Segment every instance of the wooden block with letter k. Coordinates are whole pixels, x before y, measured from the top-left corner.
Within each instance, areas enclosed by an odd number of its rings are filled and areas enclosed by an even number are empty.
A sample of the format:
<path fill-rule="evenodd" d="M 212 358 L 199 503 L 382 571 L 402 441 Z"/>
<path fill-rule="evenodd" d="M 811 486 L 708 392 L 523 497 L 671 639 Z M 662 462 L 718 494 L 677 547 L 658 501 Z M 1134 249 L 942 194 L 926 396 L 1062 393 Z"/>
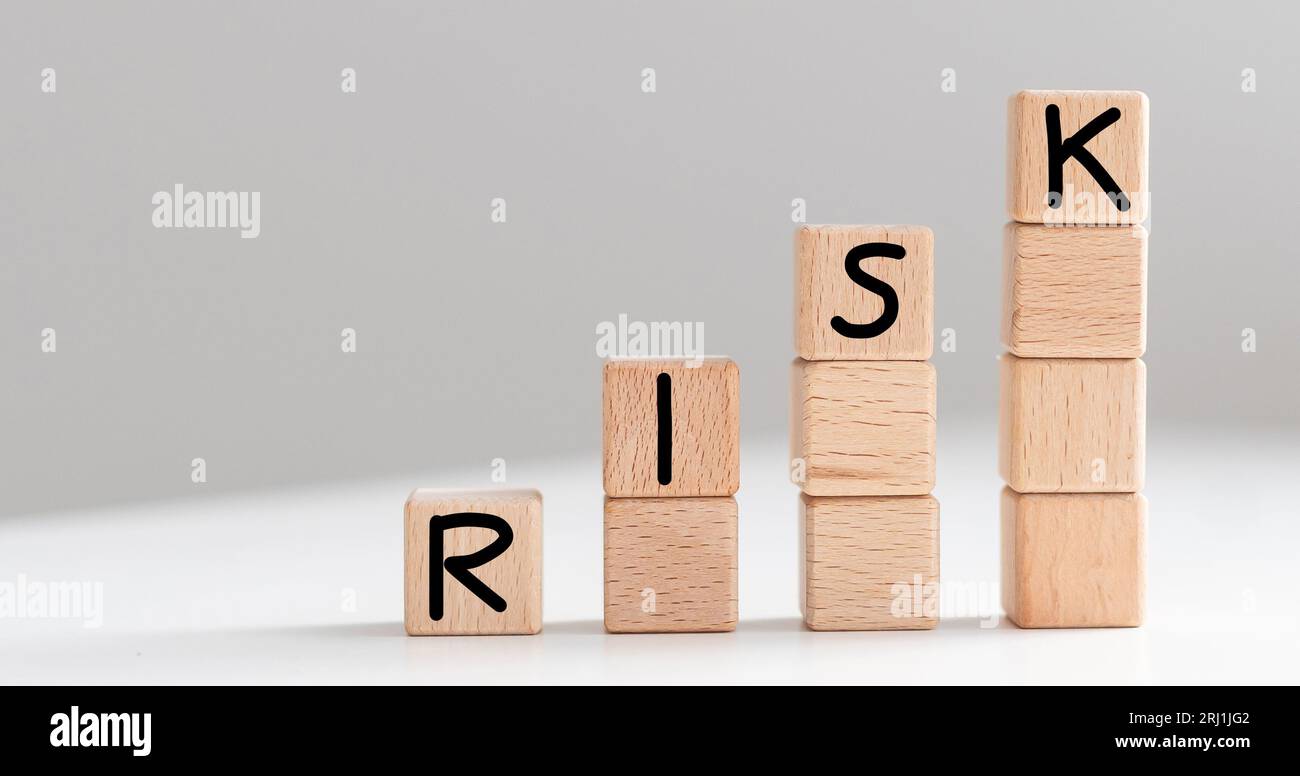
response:
<path fill-rule="evenodd" d="M 1070 225 L 1131 225 L 1145 222 L 1149 211 L 1148 170 L 1148 98 L 1141 91 L 1021 91 L 1011 98 L 1008 111 L 1008 211 L 1016 222 Z"/>

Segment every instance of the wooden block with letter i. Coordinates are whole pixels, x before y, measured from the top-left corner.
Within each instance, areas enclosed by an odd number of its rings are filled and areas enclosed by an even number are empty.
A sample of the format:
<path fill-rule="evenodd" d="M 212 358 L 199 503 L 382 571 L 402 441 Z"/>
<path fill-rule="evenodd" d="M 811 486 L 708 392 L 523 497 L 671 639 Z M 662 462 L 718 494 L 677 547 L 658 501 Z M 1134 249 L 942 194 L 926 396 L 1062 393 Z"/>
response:
<path fill-rule="evenodd" d="M 542 496 L 536 490 L 450 490 L 416 489 L 405 505 L 405 628 L 409 635 L 537 634 L 542 626 Z"/>
<path fill-rule="evenodd" d="M 805 361 L 796 359 L 793 364 L 791 451 L 795 479 L 805 493 L 816 496 L 849 495 L 922 495 L 931 492 L 935 483 L 936 405 L 936 372 L 927 361 Z"/>
<path fill-rule="evenodd" d="M 1141 625 L 1144 617 L 1146 500 L 1140 493 L 1095 494 L 1022 494 L 1005 487 L 1002 493 L 1002 604 L 1011 620 L 1023 628 L 1127 627 Z"/>
<path fill-rule="evenodd" d="M 798 228 L 795 240 L 796 268 L 795 297 L 796 354 L 804 360 L 928 360 L 933 350 L 934 247 L 932 231 L 925 226 L 881 226 L 811 225 Z"/>
<path fill-rule="evenodd" d="M 1029 223 L 1075 224 L 1139 224 L 1146 220 L 1149 207 L 1148 176 L 1148 99 L 1140 91 L 1021 91 L 1010 99 L 1008 114 L 1008 210 L 1013 220 Z"/>
<path fill-rule="evenodd" d="M 1141 225 L 1118 227 L 1065 227 L 1013 223 L 1006 226 L 1002 341 L 1015 356 L 1043 358 L 1138 358 L 1144 353 L 1146 328 L 1147 232 Z"/>
<path fill-rule="evenodd" d="M 931 496 L 845 497 L 800 496 L 804 551 L 804 593 L 801 606 L 807 626 L 814 630 L 889 630 L 934 628 L 938 620 L 939 584 L 939 530 L 938 501 Z"/>
<path fill-rule="evenodd" d="M 606 498 L 604 534 L 605 628 L 612 633 L 733 631 L 737 620 L 737 503 L 731 497 L 679 498 Z"/>
<path fill-rule="evenodd" d="M 739 373 L 735 362 L 725 358 L 693 359 L 617 359 L 606 362 L 603 373 L 603 478 L 605 494 L 614 497 L 689 497 L 734 495 L 739 487 Z"/>

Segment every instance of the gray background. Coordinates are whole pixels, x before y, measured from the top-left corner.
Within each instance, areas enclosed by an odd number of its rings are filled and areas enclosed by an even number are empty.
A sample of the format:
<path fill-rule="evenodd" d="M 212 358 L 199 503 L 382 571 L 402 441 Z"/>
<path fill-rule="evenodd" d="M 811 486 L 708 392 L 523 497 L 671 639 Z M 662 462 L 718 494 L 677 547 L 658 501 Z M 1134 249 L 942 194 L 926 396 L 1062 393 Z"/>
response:
<path fill-rule="evenodd" d="M 1020 88 L 1144 89 L 1151 97 L 1152 226 L 1149 303 L 1149 411 L 1153 435 L 1174 424 L 1286 428 L 1300 422 L 1294 379 L 1300 350 L 1294 306 L 1297 151 L 1297 10 L 1246 1 L 1217 6 L 1168 3 L 554 3 L 17 3 L 4 1 L 0 38 L 0 515 L 191 494 L 190 459 L 208 460 L 206 493 L 404 472 L 429 483 L 447 466 L 599 449 L 600 421 L 596 323 L 618 318 L 704 321 L 708 351 L 730 354 L 741 364 L 744 435 L 785 435 L 791 355 L 791 199 L 806 198 L 809 223 L 926 223 L 936 232 L 936 328 L 958 330 L 958 352 L 934 354 L 940 377 L 940 430 L 995 415 L 1006 97 Z M 262 236 L 244 241 L 235 230 L 153 229 L 151 195 L 181 182 L 190 190 L 262 192 Z M 341 328 L 357 328 L 359 353 L 340 353 Z M 507 198 L 509 223 L 490 223 L 489 201 Z M 40 92 L 41 68 L 57 68 L 58 94 Z M 641 93 L 641 68 L 657 68 L 658 93 Z M 1258 330 L 1259 353 L 1240 352 L 1242 328 Z M 40 330 L 57 329 L 58 353 L 40 353 Z M 358 93 L 340 92 L 342 68 L 358 69 Z M 1258 94 L 1241 92 L 1242 68 L 1258 70 Z M 957 93 L 939 90 L 944 67 L 957 69 Z"/>

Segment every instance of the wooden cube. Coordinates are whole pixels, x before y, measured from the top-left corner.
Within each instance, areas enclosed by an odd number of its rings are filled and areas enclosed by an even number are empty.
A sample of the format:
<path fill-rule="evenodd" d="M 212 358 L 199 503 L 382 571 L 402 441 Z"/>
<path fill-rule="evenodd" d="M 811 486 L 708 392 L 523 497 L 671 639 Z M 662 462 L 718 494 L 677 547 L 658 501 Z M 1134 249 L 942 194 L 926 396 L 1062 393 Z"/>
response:
<path fill-rule="evenodd" d="M 936 409 L 936 372 L 929 363 L 913 361 L 805 361 L 796 359 L 793 364 L 791 452 L 793 478 L 806 495 L 823 496 L 877 495 L 922 495 L 931 492 L 935 483 Z"/>
<path fill-rule="evenodd" d="M 796 274 L 795 291 L 796 351 L 805 360 L 925 360 L 931 357 L 933 346 L 934 263 L 932 231 L 924 226 L 802 226 L 796 231 Z"/>
<path fill-rule="evenodd" d="M 1089 492 L 1134 492 L 1142 489 L 1145 457 L 1145 366 L 1140 359 L 1022 359 L 1005 353 L 1001 358 L 1001 416 L 999 465 L 1001 476 L 1010 487 L 1022 493 Z"/>
<path fill-rule="evenodd" d="M 1139 224 L 1146 220 L 1149 208 L 1148 175 L 1148 99 L 1140 91 L 1021 91 L 1009 100 L 1008 175 L 1008 209 L 1013 220 L 1030 223 L 1078 224 Z"/>
<path fill-rule="evenodd" d="M 1022 628 L 1135 627 L 1143 623 L 1145 590 L 1145 538 L 1147 503 L 1142 494 L 1022 494 L 1005 487 L 1002 494 L 1002 605 L 1013 622 Z"/>
<path fill-rule="evenodd" d="M 1005 229 L 1004 252 L 1003 342 L 1013 354 L 1023 357 L 1138 358 L 1145 350 L 1145 325 L 1147 258 L 1147 232 L 1142 226 L 1110 227 L 1061 227 L 1012 223 Z"/>
<path fill-rule="evenodd" d="M 734 498 L 605 498 L 604 592 L 605 626 L 610 633 L 733 631 L 737 620 L 737 504 Z"/>
<path fill-rule="evenodd" d="M 537 634 L 542 628 L 542 496 L 535 490 L 452 490 L 416 489 L 405 504 L 405 628 L 409 635 Z"/>
<path fill-rule="evenodd" d="M 800 495 L 804 543 L 804 590 L 802 609 L 807 626 L 814 630 L 889 630 L 934 628 L 938 621 L 939 587 L 939 529 L 938 502 L 931 496 L 873 497 L 815 497 Z"/>
<path fill-rule="evenodd" d="M 723 357 L 697 360 L 679 359 L 653 360 L 636 359 L 607 361 L 603 375 L 603 480 L 606 496 L 622 497 L 731 496 L 739 489 L 739 372 L 735 363 Z"/>

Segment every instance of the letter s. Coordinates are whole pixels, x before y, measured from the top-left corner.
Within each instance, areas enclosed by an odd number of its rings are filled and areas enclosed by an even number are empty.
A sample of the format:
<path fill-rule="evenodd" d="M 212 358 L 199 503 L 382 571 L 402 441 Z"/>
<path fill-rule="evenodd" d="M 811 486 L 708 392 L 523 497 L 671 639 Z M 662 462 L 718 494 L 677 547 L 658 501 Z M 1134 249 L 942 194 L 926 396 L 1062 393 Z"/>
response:
<path fill-rule="evenodd" d="M 858 245 L 851 249 L 845 257 L 845 271 L 853 282 L 881 297 L 884 303 L 884 310 L 875 321 L 863 324 L 854 324 L 837 315 L 830 320 L 833 330 L 846 338 L 865 339 L 877 337 L 889 329 L 897 319 L 899 308 L 899 300 L 896 292 L 892 286 L 862 270 L 859 265 L 861 261 L 868 258 L 879 257 L 902 260 L 907 252 L 902 245 L 881 242 Z"/>

